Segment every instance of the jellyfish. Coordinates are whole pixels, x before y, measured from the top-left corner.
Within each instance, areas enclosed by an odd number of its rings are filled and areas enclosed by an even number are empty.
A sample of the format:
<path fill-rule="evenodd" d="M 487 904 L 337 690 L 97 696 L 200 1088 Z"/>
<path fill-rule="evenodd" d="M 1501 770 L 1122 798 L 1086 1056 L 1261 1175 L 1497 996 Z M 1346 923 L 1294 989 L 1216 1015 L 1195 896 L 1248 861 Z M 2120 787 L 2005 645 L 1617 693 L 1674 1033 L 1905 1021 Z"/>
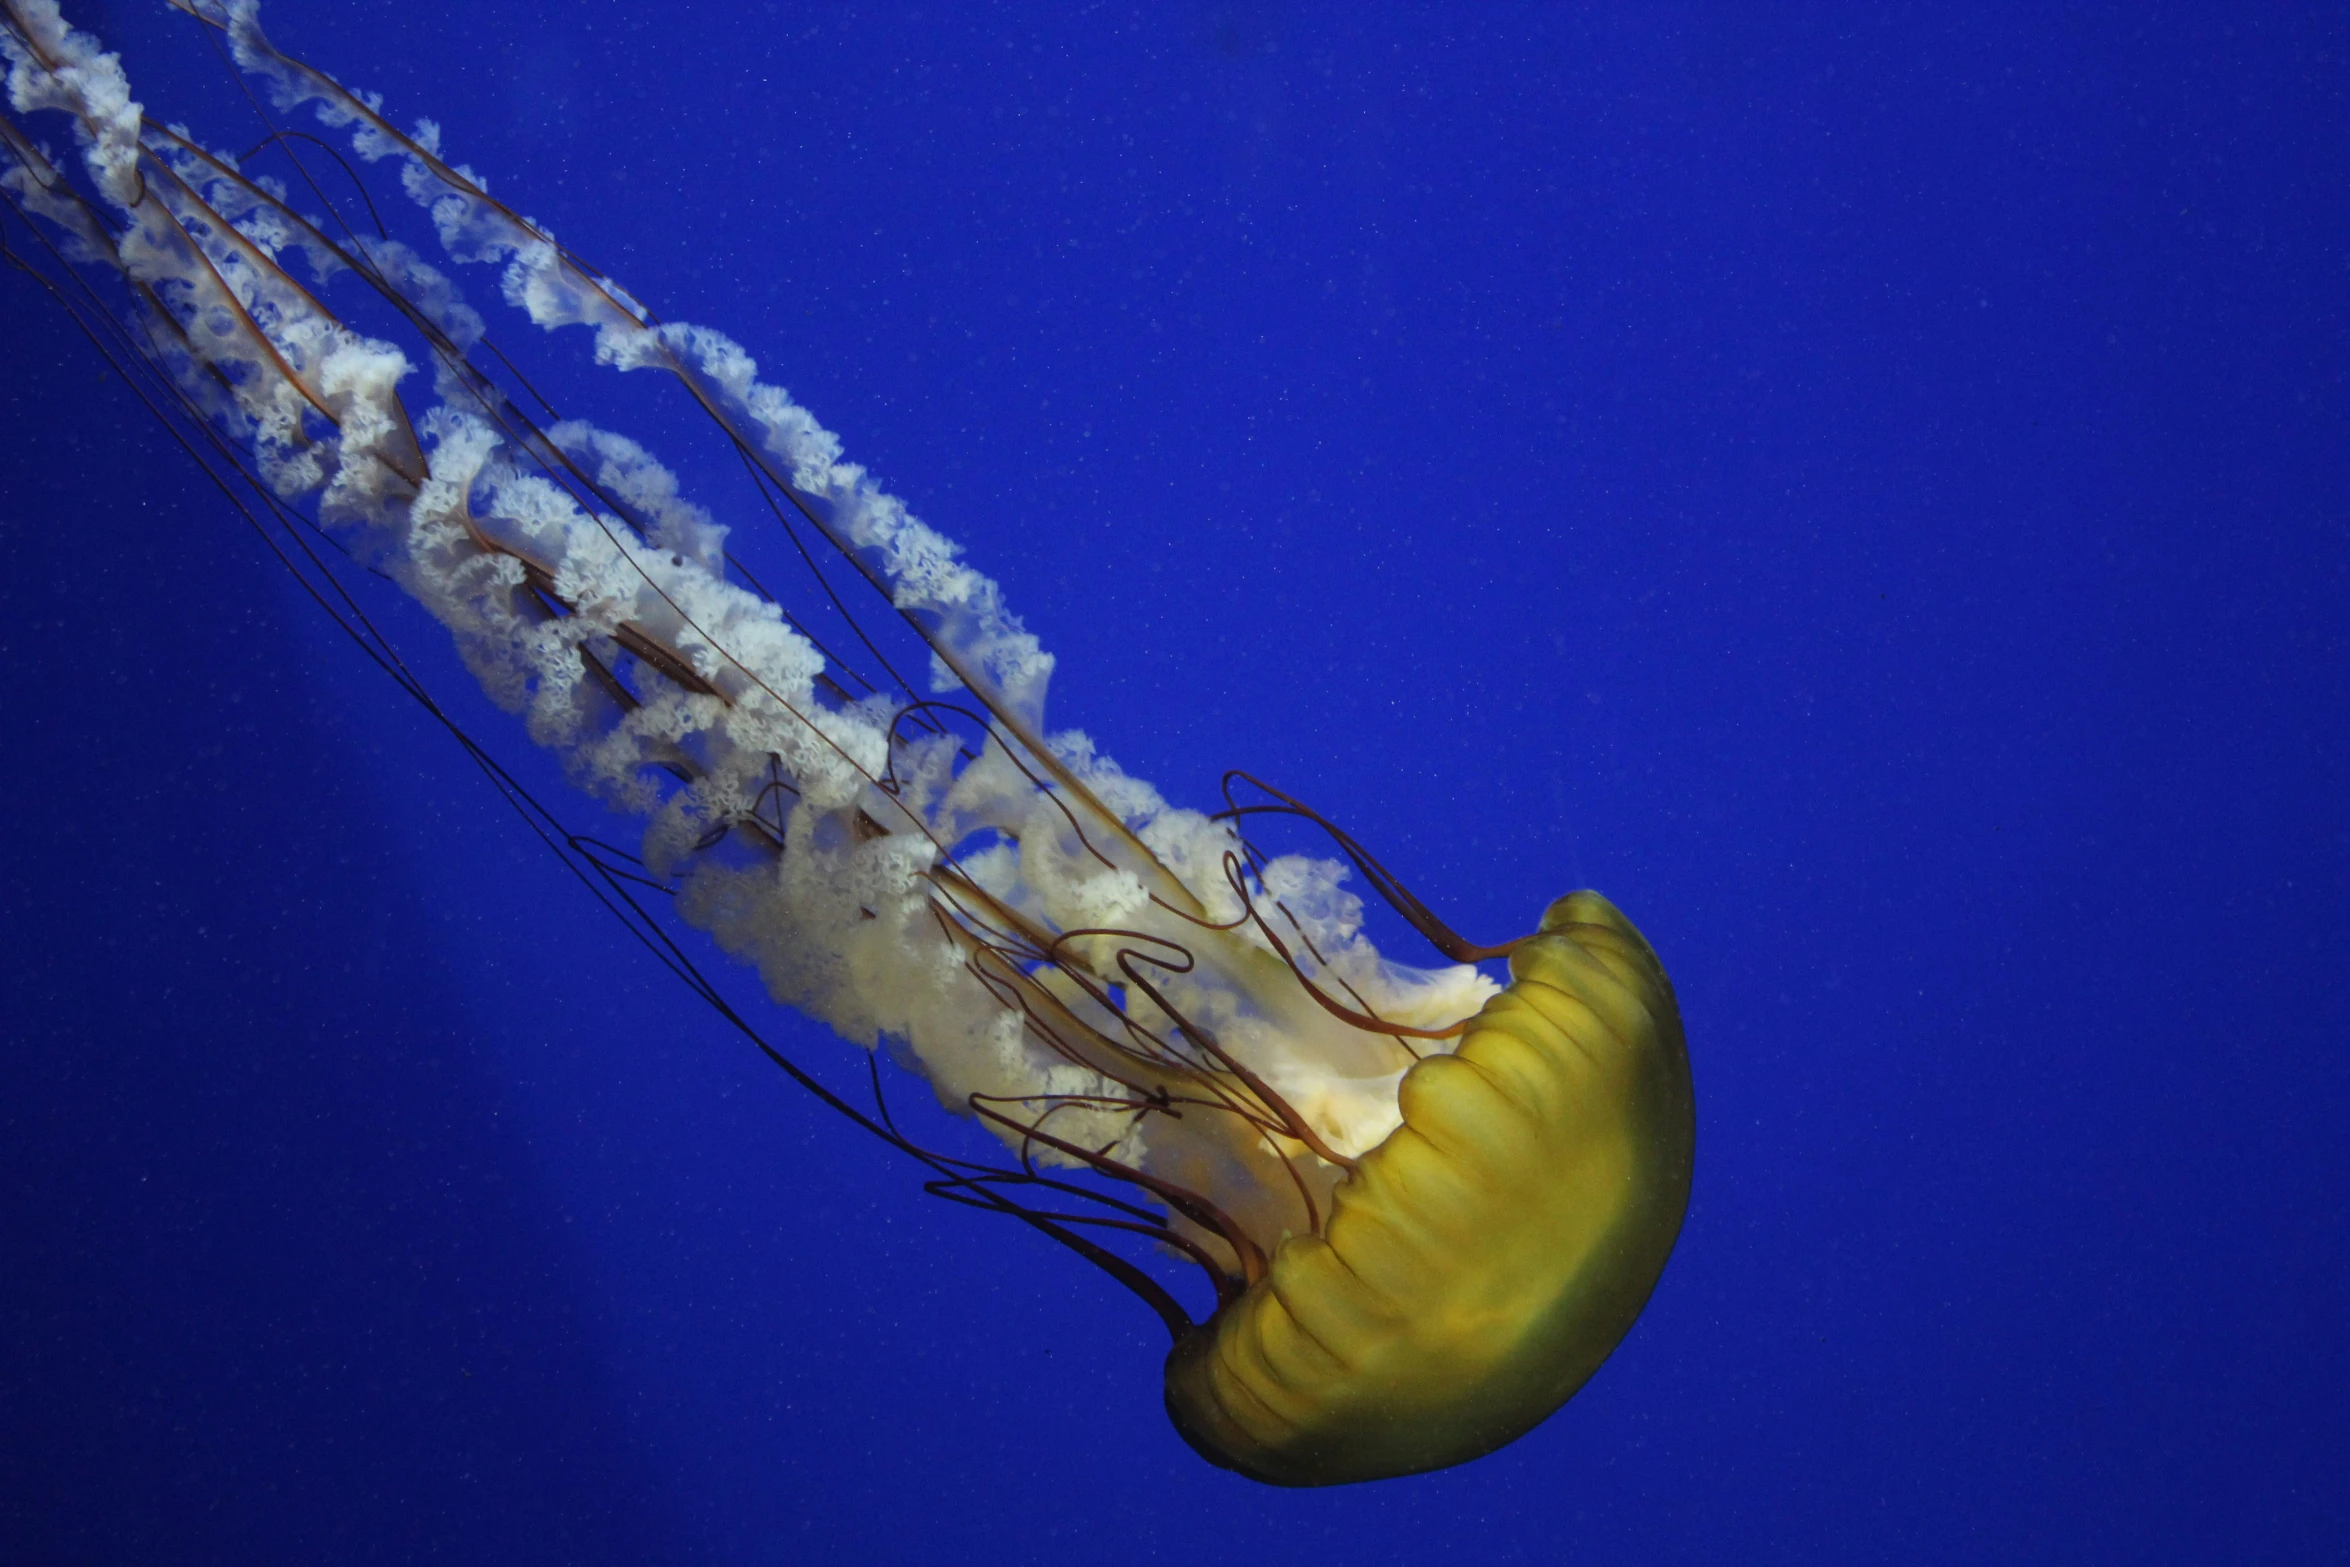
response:
<path fill-rule="evenodd" d="M 1659 1281 L 1686 1208 L 1695 1152 L 1691 1076 L 1673 986 L 1639 930 L 1597 892 L 1561 897 L 1522 938 L 1486 946 L 1462 938 L 1336 820 L 1257 777 L 1228 773 L 1219 810 L 1182 809 L 1043 711 L 1053 660 L 987 577 L 880 485 L 729 336 L 661 316 L 453 162 L 430 121 L 401 130 L 376 100 L 274 46 L 252 0 L 170 0 L 262 89 L 267 137 L 242 157 L 144 115 L 119 61 L 47 0 L 0 0 L 10 110 L 0 123 L 5 255 L 67 310 L 367 656 L 451 729 L 534 829 L 658 955 L 809 1093 L 915 1161 L 930 1193 L 1016 1221 L 1104 1270 L 1166 1324 L 1165 1404 L 1177 1432 L 1206 1460 L 1268 1484 L 1305 1487 L 1393 1477 L 1472 1460 L 1523 1435 L 1569 1400 L 1625 1336 Z M 706 418 L 755 485 L 788 575 L 770 573 L 645 445 L 549 407 L 498 346 L 451 268 L 492 269 L 502 301 L 539 329 L 584 328 L 599 365 L 661 377 Z M 467 670 L 587 796 L 641 824 L 630 848 L 569 830 L 442 709 L 386 631 L 368 575 L 387 579 L 449 633 Z M 767 993 L 865 1049 L 870 1100 L 850 1099 L 773 1047 L 705 974 L 680 926 L 756 971 Z M 875 1052 L 884 1045 L 999 1152 L 933 1148 L 900 1129 Z M 386 164 L 434 234 L 439 260 L 328 194 Z M 1412 968 L 1375 949 L 1354 876 L 1447 962 Z M 1261 837 L 1275 826 L 1319 836 L 1326 854 L 1269 853 Z M 398 342 L 358 328 L 346 295 L 397 326 Z M 295 125 L 305 113 L 350 150 Z"/>

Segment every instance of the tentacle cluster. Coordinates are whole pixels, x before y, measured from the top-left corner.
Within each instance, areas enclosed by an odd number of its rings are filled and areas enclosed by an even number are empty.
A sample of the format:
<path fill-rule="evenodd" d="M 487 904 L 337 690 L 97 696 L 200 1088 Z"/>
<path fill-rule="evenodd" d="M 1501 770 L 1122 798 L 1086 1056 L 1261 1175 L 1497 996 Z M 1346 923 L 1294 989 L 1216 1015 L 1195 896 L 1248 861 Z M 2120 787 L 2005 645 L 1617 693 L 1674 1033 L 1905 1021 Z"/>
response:
<path fill-rule="evenodd" d="M 859 1117 L 927 1162 L 941 1194 L 1021 1216 L 1109 1267 L 1180 1329 L 1188 1316 L 1147 1273 L 1086 1237 L 1140 1234 L 1201 1265 L 1222 1302 L 1262 1278 L 1281 1237 L 1324 1228 L 1334 1187 L 1398 1125 L 1397 1084 L 1417 1059 L 1446 1051 L 1496 986 L 1469 964 L 1508 951 L 1462 943 L 1353 840 L 1292 798 L 1235 774 L 1215 815 L 1178 810 L 1073 733 L 1048 735 L 1042 710 L 1052 662 L 985 577 L 842 454 L 839 442 L 722 334 L 661 318 L 446 156 L 430 122 L 402 131 L 375 100 L 276 48 L 250 0 L 173 0 L 265 87 L 278 115 L 309 109 L 366 163 L 390 163 L 451 262 L 498 266 L 501 296 L 539 328 L 588 327 L 600 363 L 663 375 L 707 415 L 719 443 L 747 469 L 790 563 L 772 593 L 664 466 L 634 441 L 547 408 L 446 273 L 389 234 L 358 170 L 311 133 L 271 120 L 243 158 L 144 116 L 117 61 L 43 0 L 0 0 L 11 114 L 0 120 L 0 181 L 23 232 L 6 254 L 53 290 L 248 512 L 282 528 L 284 555 L 366 648 L 424 701 L 423 686 L 344 581 L 335 551 L 392 578 L 450 632 L 474 676 L 590 794 L 647 822 L 633 859 L 541 825 L 621 902 L 657 886 L 683 919 L 759 969 L 771 993 L 866 1046 L 894 1040 L 945 1101 L 995 1130 L 1013 1162 L 989 1165 L 912 1147 L 884 1105 Z M 1429 972 L 1385 962 L 1362 934 L 1360 902 L 1338 884 L 1350 867 L 1454 961 Z M 1329 832 L 1341 860 L 1267 855 L 1241 829 L 1280 816 Z M 407 347 L 358 331 L 324 296 L 353 283 L 392 315 Z M 79 148 L 80 176 L 40 141 L 42 124 L 66 126 Z M 952 700 L 907 684 L 908 656 L 933 664 Z M 341 212 L 328 187 L 359 191 L 365 223 Z M 413 410 L 402 390 L 422 363 L 431 386 Z M 288 168 L 295 186 L 246 167 Z"/>

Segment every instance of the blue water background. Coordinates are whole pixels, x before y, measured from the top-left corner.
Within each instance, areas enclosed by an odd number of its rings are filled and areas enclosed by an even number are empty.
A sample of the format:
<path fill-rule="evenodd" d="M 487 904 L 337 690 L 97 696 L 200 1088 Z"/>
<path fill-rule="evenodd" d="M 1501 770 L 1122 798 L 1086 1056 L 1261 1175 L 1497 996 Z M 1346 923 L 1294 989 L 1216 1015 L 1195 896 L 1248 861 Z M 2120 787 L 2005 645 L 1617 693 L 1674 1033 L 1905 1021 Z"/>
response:
<path fill-rule="evenodd" d="M 597 910 L 430 724 L 357 656 L 22 278 L 0 276 L 0 645 L 12 756 L 0 792 L 0 1557 L 12 1562 L 1319 1562 L 2319 1561 L 2350 1553 L 2350 1060 L 2350 530 L 2350 23 L 2338 7 L 1649 5 L 375 5 L 274 0 L 279 41 L 445 131 L 452 155 L 668 316 L 730 331 L 923 516 L 966 545 L 1061 660 L 1051 713 L 1187 803 L 1244 765 L 1341 818 L 1465 932 L 1499 940 L 1570 886 L 1599 886 L 1645 926 L 1678 982 L 1699 1093 L 1700 1153 L 1688 1226 L 1647 1314 L 1585 1392 L 1525 1441 L 1455 1472 L 1318 1494 L 1263 1490 L 1194 1459 L 1159 1412 L 1160 1327 L 1112 1284 L 1028 1233 L 921 1197 L 909 1168 L 792 1089 Z M 652 442 L 773 561 L 732 462 L 650 378 L 618 379 L 508 316 L 492 325 L 563 404 Z M 237 149 L 261 133 L 196 29 L 155 5 L 74 7 L 122 44 L 149 106 Z M 472 696 L 437 630 L 384 594 L 385 622 L 475 729 L 568 805 L 509 722 Z M 778 1044 L 849 1085 L 860 1059 L 816 1027 L 763 1007 Z"/>

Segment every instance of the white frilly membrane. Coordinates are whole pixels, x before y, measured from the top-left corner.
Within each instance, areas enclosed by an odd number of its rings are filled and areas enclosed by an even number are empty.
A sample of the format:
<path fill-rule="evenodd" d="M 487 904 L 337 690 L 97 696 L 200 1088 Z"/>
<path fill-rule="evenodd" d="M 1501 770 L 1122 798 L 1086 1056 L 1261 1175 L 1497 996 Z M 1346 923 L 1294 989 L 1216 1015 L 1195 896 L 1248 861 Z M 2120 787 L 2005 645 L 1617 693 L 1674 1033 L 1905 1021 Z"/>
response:
<path fill-rule="evenodd" d="M 272 47 L 251 0 L 176 0 L 196 24 L 216 29 L 279 113 L 307 108 L 369 162 L 390 162 L 453 262 L 499 267 L 503 300 L 543 328 L 588 327 L 602 365 L 667 373 L 704 407 L 850 593 L 912 621 L 932 650 L 932 699 L 851 674 L 867 648 L 818 646 L 728 560 L 727 533 L 640 444 L 579 421 L 534 426 L 470 359 L 485 328 L 448 277 L 406 246 L 300 212 L 285 187 L 143 115 L 116 57 L 63 21 L 54 0 L 0 0 L 11 110 L 0 186 L 66 261 L 116 272 L 129 293 L 139 349 L 280 500 L 300 502 L 345 549 L 390 577 L 449 630 L 478 681 L 589 794 L 644 821 L 643 865 L 674 890 L 676 913 L 758 971 L 772 995 L 869 1049 L 884 1041 L 957 1112 L 978 1114 L 1012 1152 L 1015 1172 L 1080 1167 L 1141 1187 L 1145 1226 L 1236 1288 L 1285 1234 L 1318 1229 L 1347 1166 L 1398 1126 L 1397 1082 L 1417 1055 L 1442 1049 L 1496 987 L 1472 966 L 1407 969 L 1373 950 L 1342 860 L 1257 855 L 1232 819 L 1174 807 L 1071 730 L 1046 737 L 1041 714 L 1053 660 L 958 549 L 842 457 L 840 442 L 719 332 L 661 321 L 446 159 L 432 123 L 396 131 L 377 103 Z M 398 346 L 353 332 L 316 297 L 331 284 L 372 288 L 399 309 L 430 357 L 430 405 L 412 419 L 397 390 L 416 367 Z M 36 133 L 69 126 L 85 176 L 78 184 Z"/>

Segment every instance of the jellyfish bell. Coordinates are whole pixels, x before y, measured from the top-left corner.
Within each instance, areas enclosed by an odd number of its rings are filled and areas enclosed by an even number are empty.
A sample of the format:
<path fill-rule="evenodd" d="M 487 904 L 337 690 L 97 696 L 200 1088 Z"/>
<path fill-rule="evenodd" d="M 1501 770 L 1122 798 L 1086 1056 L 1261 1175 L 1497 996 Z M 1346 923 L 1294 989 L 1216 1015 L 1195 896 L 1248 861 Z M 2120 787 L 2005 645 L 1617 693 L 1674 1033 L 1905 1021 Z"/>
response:
<path fill-rule="evenodd" d="M 454 731 L 538 832 L 668 964 L 805 1089 L 921 1165 L 933 1194 L 1016 1220 L 1098 1265 L 1155 1311 L 1171 1333 L 1164 1394 L 1176 1430 L 1207 1459 L 1271 1484 L 1367 1481 L 1462 1462 L 1515 1439 L 1565 1402 L 1622 1339 L 1659 1278 L 1687 1203 L 1695 1133 L 1688 1066 L 1673 990 L 1646 940 L 1596 893 L 1563 898 L 1524 939 L 1484 948 L 1460 938 L 1347 832 L 1297 799 L 1236 772 L 1216 812 L 1185 811 L 1043 714 L 1053 659 L 958 550 L 886 492 L 730 338 L 659 316 L 445 156 L 431 126 L 403 132 L 365 96 L 273 45 L 251 0 L 172 0 L 221 40 L 279 117 L 307 111 L 368 164 L 390 163 L 453 265 L 498 267 L 500 294 L 536 327 L 590 329 L 599 363 L 669 379 L 742 463 L 796 567 L 788 581 L 747 565 L 730 533 L 649 450 L 540 405 L 451 276 L 380 225 L 339 214 L 310 165 L 320 139 L 279 123 L 242 159 L 144 115 L 117 60 L 45 0 L 0 0 L 10 113 L 0 117 L 0 186 L 17 218 L 6 253 L 70 312 L 373 660 Z M 591 798 L 643 823 L 630 852 L 569 830 L 448 717 L 370 609 L 365 571 L 388 578 L 447 629 L 471 674 Z M 927 1146 L 903 1130 L 869 1055 L 870 1104 L 850 1099 L 772 1047 L 695 964 L 677 922 L 757 970 L 769 994 L 871 1050 L 884 1042 L 1003 1151 L 989 1158 Z M 1451 962 L 1424 970 L 1390 961 L 1370 941 L 1354 876 Z M 372 295 L 408 346 L 356 330 L 335 288 Z M 1266 852 L 1263 828 L 1319 833 L 1337 857 Z M 1210 1309 L 1195 1315 L 1166 1274 L 1169 1259 L 1204 1278 Z"/>
<path fill-rule="evenodd" d="M 1694 1151 L 1694 1098 L 1673 990 L 1652 950 L 1624 916 L 1595 892 L 1561 898 L 1510 955 L 1512 983 L 1479 1009 L 1454 1052 L 1425 1056 L 1401 1078 L 1398 1125 L 1335 1189 L 1326 1226 L 1283 1241 L 1264 1277 L 1171 1351 L 1165 1380 L 1168 1411 L 1181 1434 L 1211 1460 L 1273 1484 L 1312 1485 L 1380 1478 L 1457 1464 L 1509 1443 L 1562 1406 L 1624 1337 L 1660 1275 L 1686 1208 Z"/>

